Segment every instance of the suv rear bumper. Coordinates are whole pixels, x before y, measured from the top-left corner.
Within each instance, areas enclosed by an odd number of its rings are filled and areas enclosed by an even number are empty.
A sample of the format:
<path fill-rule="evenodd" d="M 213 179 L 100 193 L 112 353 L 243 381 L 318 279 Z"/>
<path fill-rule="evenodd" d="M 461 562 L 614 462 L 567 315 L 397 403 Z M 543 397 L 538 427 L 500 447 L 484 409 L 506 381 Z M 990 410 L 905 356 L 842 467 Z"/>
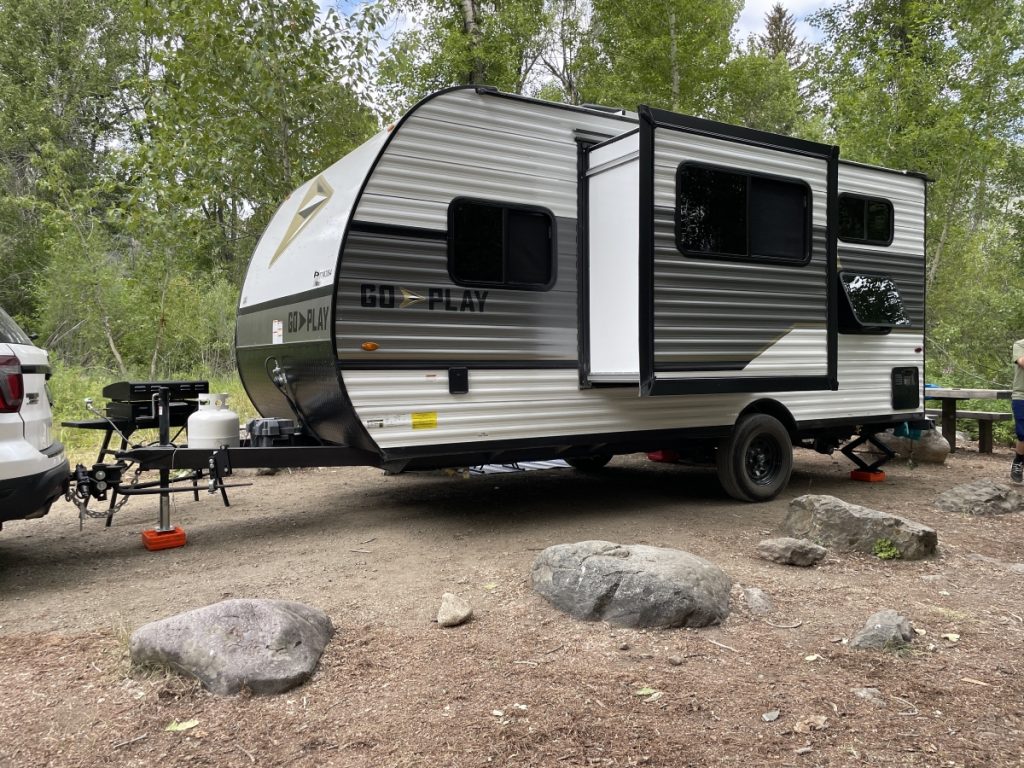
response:
<path fill-rule="evenodd" d="M 42 517 L 49 511 L 50 505 L 64 493 L 68 487 L 70 470 L 66 457 L 61 463 L 41 473 L 0 481 L 0 527 L 4 521 Z"/>

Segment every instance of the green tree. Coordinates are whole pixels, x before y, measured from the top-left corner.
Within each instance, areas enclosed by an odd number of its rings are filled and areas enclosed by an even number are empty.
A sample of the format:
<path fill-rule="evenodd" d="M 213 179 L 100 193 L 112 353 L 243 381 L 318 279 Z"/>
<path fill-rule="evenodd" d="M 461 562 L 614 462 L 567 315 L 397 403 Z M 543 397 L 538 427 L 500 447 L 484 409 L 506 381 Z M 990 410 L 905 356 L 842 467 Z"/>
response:
<path fill-rule="evenodd" d="M 131 77 L 137 60 L 137 39 L 121 0 L 68 0 L 56 4 L 42 0 L 1 0 L 0 5 L 0 254 L 4 267 L 0 272 L 0 304 L 27 321 L 36 311 L 32 281 L 48 263 L 49 214 L 52 209 L 67 206 L 80 189 L 99 186 L 106 175 L 106 166 L 127 138 L 125 81 Z"/>
<path fill-rule="evenodd" d="M 924 172 L 936 181 L 929 190 L 928 235 L 928 321 L 933 379 L 948 371 L 973 371 L 974 383 L 1006 381 L 1005 354 L 1006 339 L 1019 337 L 1017 321 L 1006 323 L 1007 284 L 1006 262 L 1014 260 L 1006 212 L 1012 205 L 1012 166 L 1020 152 L 1024 118 L 1021 108 L 1024 84 L 1024 7 L 1015 0 L 956 2 L 952 0 L 850 0 L 820 12 L 815 19 L 825 38 L 817 59 L 821 103 L 846 158 Z M 977 332 L 983 323 L 989 327 L 981 337 Z"/>
<path fill-rule="evenodd" d="M 741 0 L 593 0 L 591 35 L 596 50 L 588 59 L 588 68 L 581 76 L 580 92 L 584 100 L 629 108 L 645 103 L 683 113 L 705 115 L 713 103 L 722 70 L 732 51 L 730 33 L 742 7 Z"/>
<path fill-rule="evenodd" d="M 397 12 L 413 13 L 419 21 L 417 25 L 397 34 L 381 62 L 377 84 L 388 113 L 395 117 L 432 91 L 455 85 L 487 84 L 509 92 L 524 92 L 529 77 L 542 52 L 549 17 L 543 0 L 422 0 L 415 2 L 400 0 L 392 7 Z"/>
<path fill-rule="evenodd" d="M 802 49 L 805 45 L 797 36 L 794 18 L 781 3 L 775 3 L 765 16 L 765 31 L 757 36 L 757 46 L 761 52 L 771 58 L 783 58 L 792 68 L 800 63 Z"/>

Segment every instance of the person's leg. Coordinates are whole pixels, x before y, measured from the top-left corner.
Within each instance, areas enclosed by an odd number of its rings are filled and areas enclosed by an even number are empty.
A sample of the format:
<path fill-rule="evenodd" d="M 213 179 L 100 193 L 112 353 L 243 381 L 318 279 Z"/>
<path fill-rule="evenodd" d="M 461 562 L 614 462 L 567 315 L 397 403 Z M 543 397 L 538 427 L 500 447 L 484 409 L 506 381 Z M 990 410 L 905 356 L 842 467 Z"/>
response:
<path fill-rule="evenodd" d="M 1010 472 L 1010 476 L 1013 481 L 1019 483 L 1024 482 L 1024 400 L 1015 399 L 1011 401 L 1014 418 L 1017 441 L 1015 447 L 1015 454 Z"/>

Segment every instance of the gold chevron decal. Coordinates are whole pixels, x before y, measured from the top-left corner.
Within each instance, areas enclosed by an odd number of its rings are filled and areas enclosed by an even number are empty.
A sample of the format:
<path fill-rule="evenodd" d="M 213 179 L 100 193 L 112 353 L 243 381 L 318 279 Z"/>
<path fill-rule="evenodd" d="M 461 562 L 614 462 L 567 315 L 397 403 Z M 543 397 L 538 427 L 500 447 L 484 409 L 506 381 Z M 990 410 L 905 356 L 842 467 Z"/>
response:
<path fill-rule="evenodd" d="M 416 294 L 404 288 L 400 288 L 403 298 L 400 308 L 405 308 L 419 302 L 425 301 L 425 297 Z"/>
<path fill-rule="evenodd" d="M 300 203 L 297 211 L 287 229 L 285 234 L 270 261 L 268 267 L 272 266 L 285 250 L 298 235 L 322 209 L 333 193 L 333 189 L 322 176 L 313 181 Z"/>

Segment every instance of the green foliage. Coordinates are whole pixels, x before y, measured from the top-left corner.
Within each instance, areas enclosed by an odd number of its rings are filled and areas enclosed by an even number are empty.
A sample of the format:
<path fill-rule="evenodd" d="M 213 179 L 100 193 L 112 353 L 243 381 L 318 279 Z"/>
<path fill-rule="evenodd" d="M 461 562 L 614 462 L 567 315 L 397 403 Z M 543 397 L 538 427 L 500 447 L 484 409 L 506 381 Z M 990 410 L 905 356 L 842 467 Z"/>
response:
<path fill-rule="evenodd" d="M 550 19 L 543 0 L 467 0 L 457 3 L 446 0 L 424 0 L 420 2 L 395 2 L 395 9 L 400 12 L 415 12 L 418 24 L 396 34 L 380 64 L 378 83 L 382 99 L 390 115 L 397 116 L 429 93 L 452 85 L 469 84 L 489 85 L 517 94 L 525 89 L 528 74 L 540 55 Z"/>
<path fill-rule="evenodd" d="M 953 0 L 848 0 L 820 12 L 815 19 L 826 40 L 815 56 L 818 93 L 831 128 L 846 158 L 924 172 L 936 181 L 929 189 L 927 261 L 929 380 L 947 379 L 961 385 L 995 385 L 1009 382 L 1009 343 L 1020 337 L 1021 265 L 1020 191 L 1024 183 L 1019 162 L 1024 123 L 1021 106 L 1024 87 L 1024 6 L 1014 0 L 960 3 Z"/>
<path fill-rule="evenodd" d="M 888 560 L 899 559 L 901 556 L 901 552 L 891 540 L 887 538 L 881 538 L 876 540 L 873 546 L 873 554 L 878 558 L 882 560 Z"/>
<path fill-rule="evenodd" d="M 642 103 L 690 114 L 705 115 L 713 102 L 721 72 L 733 49 L 729 35 L 742 7 L 742 2 L 733 0 L 594 0 L 591 32 L 597 49 L 581 78 L 580 90 L 584 100 L 630 108 Z"/>

